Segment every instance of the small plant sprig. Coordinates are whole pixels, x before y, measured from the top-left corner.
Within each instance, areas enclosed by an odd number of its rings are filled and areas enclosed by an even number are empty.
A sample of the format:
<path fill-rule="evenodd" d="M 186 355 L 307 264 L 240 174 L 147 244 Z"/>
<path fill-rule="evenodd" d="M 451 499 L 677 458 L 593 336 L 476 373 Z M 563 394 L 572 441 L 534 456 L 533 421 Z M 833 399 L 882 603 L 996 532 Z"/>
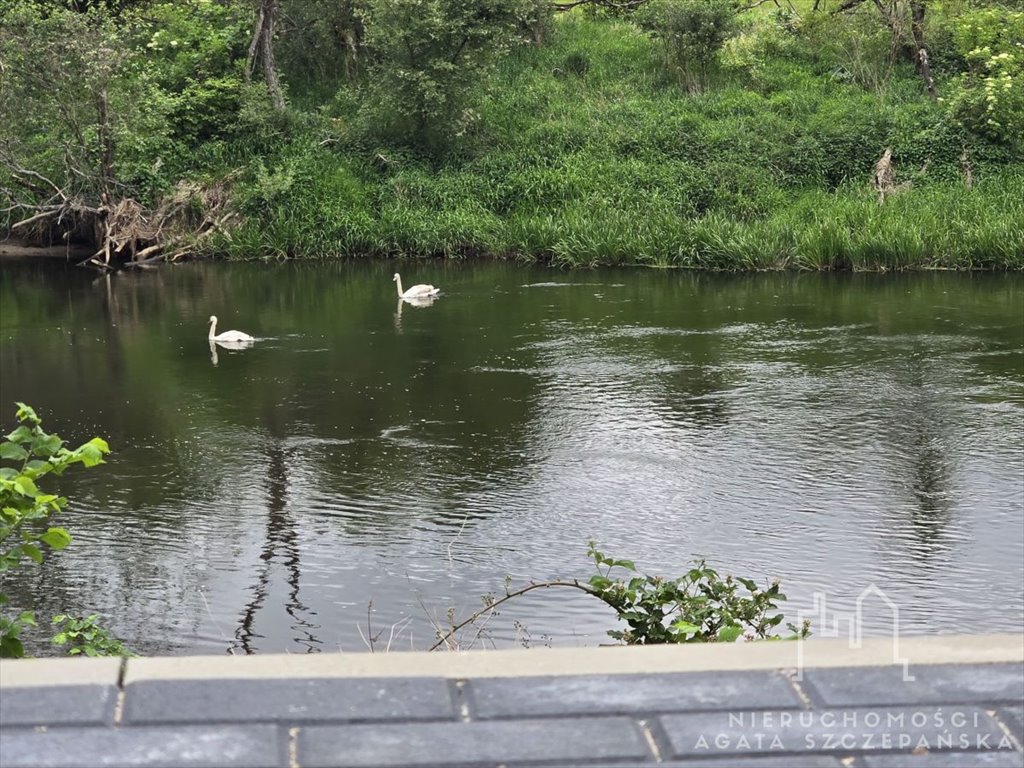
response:
<path fill-rule="evenodd" d="M 21 565 L 26 559 L 38 564 L 42 563 L 44 547 L 54 550 L 64 549 L 71 541 L 71 536 L 65 528 L 49 525 L 49 518 L 63 508 L 67 502 L 65 498 L 41 491 L 36 483 L 47 474 L 61 475 L 70 465 L 81 464 L 88 468 L 103 463 L 103 455 L 109 452 L 108 443 L 97 437 L 73 450 L 66 448 L 62 439 L 43 430 L 41 420 L 32 408 L 19 402 L 16 417 L 20 424 L 0 442 L 0 459 L 14 466 L 0 466 L 0 586 L 6 572 Z M 22 657 L 25 649 L 19 636 L 25 628 L 37 626 L 34 611 L 24 611 L 15 617 L 0 615 L 0 657 Z M 7 604 L 8 596 L 0 588 L 0 607 Z"/>
<path fill-rule="evenodd" d="M 135 656 L 123 643 L 100 625 L 98 613 L 82 618 L 62 614 L 53 617 L 52 624 L 62 630 L 50 639 L 57 646 L 69 645 L 68 655 L 83 655 L 91 657 L 104 656 Z"/>
<path fill-rule="evenodd" d="M 599 550 L 593 539 L 588 544 L 588 554 L 594 562 L 597 571 L 586 583 L 575 580 L 557 580 L 534 582 L 513 590 L 507 577 L 504 596 L 484 595 L 482 608 L 460 621 L 456 621 L 453 611 L 449 613 L 447 631 L 437 630 L 438 640 L 430 649 L 461 647 L 454 640 L 460 631 L 492 616 L 502 604 L 536 590 L 562 587 L 581 591 L 598 599 L 613 609 L 630 627 L 625 630 L 609 630 L 608 635 L 629 645 L 722 642 L 734 642 L 742 636 L 748 640 L 802 639 L 810 634 L 810 622 L 806 619 L 800 627 L 787 623 L 791 635 L 783 637 L 773 633 L 784 620 L 783 614 L 775 613 L 779 602 L 787 600 L 777 580 L 761 590 L 752 579 L 727 575 L 723 578 L 701 559 L 687 573 L 675 579 L 638 574 L 634 561 L 613 559 Z M 624 580 L 611 576 L 616 568 L 634 575 Z"/>
<path fill-rule="evenodd" d="M 609 630 L 610 636 L 627 644 L 657 644 L 703 642 L 732 642 L 743 636 L 747 639 L 780 639 L 772 631 L 785 620 L 782 613 L 774 613 L 778 602 L 787 600 L 777 579 L 762 590 L 752 579 L 727 575 L 723 578 L 702 559 L 685 574 L 675 579 L 638 574 L 634 563 L 629 560 L 616 560 L 599 551 L 595 541 L 589 541 L 588 552 L 598 571 L 589 581 L 595 595 L 615 610 L 619 618 L 629 624 L 629 630 Z M 801 627 L 787 624 L 793 638 L 806 637 L 810 632 L 809 621 Z M 626 580 L 611 578 L 614 569 L 622 569 L 635 575 Z"/>

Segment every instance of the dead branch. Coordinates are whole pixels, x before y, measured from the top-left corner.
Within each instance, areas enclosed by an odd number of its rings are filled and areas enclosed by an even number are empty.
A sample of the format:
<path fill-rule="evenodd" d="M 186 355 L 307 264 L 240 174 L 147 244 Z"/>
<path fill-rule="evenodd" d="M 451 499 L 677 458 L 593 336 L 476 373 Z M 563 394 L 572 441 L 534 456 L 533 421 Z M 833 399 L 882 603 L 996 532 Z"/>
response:
<path fill-rule="evenodd" d="M 972 189 L 974 180 L 973 175 L 973 171 L 968 150 L 965 146 L 960 157 L 961 170 L 964 183 L 966 189 Z"/>
<path fill-rule="evenodd" d="M 500 605 L 514 598 L 519 597 L 537 589 L 560 587 L 572 588 L 584 592 L 589 595 L 602 599 L 599 593 L 592 588 L 575 580 L 571 581 L 552 580 L 544 582 L 533 582 L 522 588 L 506 593 L 503 597 L 488 601 L 484 608 L 480 609 L 461 622 L 456 623 L 452 622 L 450 630 L 440 637 L 428 650 L 433 651 L 444 645 L 463 628 L 475 622 L 482 616 L 489 615 Z"/>
<path fill-rule="evenodd" d="M 20 211 L 24 216 L 10 226 L 11 231 L 19 230 L 30 240 L 53 242 L 58 239 L 67 243 L 88 241 L 94 250 L 80 265 L 111 269 L 115 261 L 149 265 L 156 261 L 174 261 L 192 253 L 197 245 L 215 233 L 229 240 L 232 228 L 241 218 L 237 211 L 230 209 L 230 187 L 239 174 L 230 174 L 213 185 L 203 186 L 193 182 L 181 182 L 152 209 L 129 196 L 112 199 L 107 192 L 99 193 L 99 204 L 92 204 L 38 172 L 23 167 L 0 145 L 0 164 L 9 171 L 16 187 L 0 189 L 6 199 L 8 212 Z M 124 187 L 111 179 L 107 189 Z M 27 192 L 23 200 L 17 189 Z"/>
<path fill-rule="evenodd" d="M 875 166 L 873 178 L 873 186 L 878 195 L 878 204 L 883 205 L 886 196 L 895 192 L 894 173 L 892 165 L 892 153 L 891 148 L 886 148 L 882 156 Z"/>
<path fill-rule="evenodd" d="M 551 8 L 557 12 L 564 12 L 583 5 L 592 5 L 597 7 L 601 7 L 613 10 L 627 11 L 636 9 L 650 1 L 648 0 L 569 0 L 566 2 L 556 2 L 552 3 Z"/>
<path fill-rule="evenodd" d="M 928 54 L 926 49 L 922 47 L 917 50 L 917 58 L 921 74 L 925 84 L 926 90 L 932 100 L 937 100 L 937 95 L 934 80 L 931 74 L 930 65 Z"/>
<path fill-rule="evenodd" d="M 27 176 L 38 179 L 43 182 L 53 190 L 63 200 L 68 200 L 63 191 L 51 180 L 39 173 L 31 170 L 19 167 L 15 167 L 11 169 L 13 178 L 31 191 L 39 191 L 39 187 L 28 182 L 22 177 Z"/>
<path fill-rule="evenodd" d="M 27 218 L 19 221 L 10 226 L 12 230 L 27 226 L 37 221 L 45 219 L 59 216 L 63 206 L 54 206 L 50 208 Z"/>
<path fill-rule="evenodd" d="M 835 15 L 846 12 L 862 4 L 866 0 L 844 0 L 832 13 Z"/>

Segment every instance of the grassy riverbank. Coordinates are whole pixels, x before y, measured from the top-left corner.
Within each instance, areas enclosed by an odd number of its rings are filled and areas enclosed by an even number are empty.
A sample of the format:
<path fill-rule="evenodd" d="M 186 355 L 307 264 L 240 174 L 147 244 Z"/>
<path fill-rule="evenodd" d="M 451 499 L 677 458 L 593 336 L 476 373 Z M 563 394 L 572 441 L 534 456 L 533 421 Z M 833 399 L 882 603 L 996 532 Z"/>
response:
<path fill-rule="evenodd" d="M 359 257 L 494 257 L 567 266 L 630 265 L 716 269 L 1024 269 L 1024 77 L 1014 57 L 1024 35 L 1024 15 L 993 2 L 976 7 L 931 3 L 925 27 L 938 98 L 930 98 L 906 51 L 908 33 L 889 29 L 871 3 L 846 16 L 798 4 L 800 13 L 725 10 L 721 47 L 702 70 L 673 58 L 664 30 L 636 16 L 577 11 L 544 15 L 529 32 L 519 16 L 518 44 L 489 43 L 492 66 L 448 56 L 435 32 L 412 29 L 426 17 L 407 4 L 367 2 L 364 17 L 312 0 L 292 3 L 293 24 L 277 41 L 286 107 L 275 110 L 265 88 L 240 76 L 253 22 L 251 5 L 234 2 L 139 3 L 141 15 L 117 17 L 96 28 L 123 47 L 124 65 L 78 84 L 73 77 L 36 105 L 31 76 L 19 81 L 21 60 L 11 54 L 9 103 L 24 105 L 8 115 L 27 167 L 41 170 L 63 187 L 87 188 L 89 162 L 96 166 L 91 193 L 114 189 L 178 217 L 149 218 L 170 224 L 200 220 L 187 205 L 165 203 L 171 189 L 214 190 L 216 226 L 185 250 L 240 259 Z M 52 128 L 70 115 L 90 113 L 89 86 L 104 104 L 124 71 L 118 125 L 103 110 L 91 130 Z M 21 14 L 23 28 L 6 45 L 30 63 L 43 59 L 23 42 L 41 29 L 41 52 L 58 32 Z M 433 52 L 409 64 L 401 60 L 406 33 Z M 891 149 L 883 203 L 874 183 L 876 164 Z M 20 170 L 12 179 L 34 195 L 51 191 Z M 126 228 L 148 254 L 151 250 L 142 225 Z M 682 9 L 688 0 L 652 0 L 650 8 Z M 100 230 L 101 211 L 72 236 Z M 67 29 L 87 31 L 76 18 Z"/>
<path fill-rule="evenodd" d="M 325 149 L 303 137 L 266 160 L 261 173 L 244 181 L 254 215 L 223 249 L 233 258 L 398 255 L 414 257 L 494 256 L 574 266 L 624 264 L 722 269 L 801 269 L 1024 268 L 1024 165 L 1005 148 L 975 137 L 947 120 L 941 103 L 929 102 L 911 65 L 899 67 L 873 92 L 838 75 L 816 38 L 750 33 L 725 51 L 723 68 L 705 93 L 691 96 L 663 71 L 660 46 L 629 23 L 568 17 L 557 24 L 546 47 L 521 49 L 504 67 L 483 102 L 475 132 L 457 139 L 440 160 L 348 139 L 345 128 L 357 119 L 353 102 L 333 114 L 339 142 Z M 880 205 L 870 183 L 874 166 L 886 147 L 892 147 L 897 181 L 908 186 Z M 960 164 L 966 148 L 975 182 L 967 189 Z"/>

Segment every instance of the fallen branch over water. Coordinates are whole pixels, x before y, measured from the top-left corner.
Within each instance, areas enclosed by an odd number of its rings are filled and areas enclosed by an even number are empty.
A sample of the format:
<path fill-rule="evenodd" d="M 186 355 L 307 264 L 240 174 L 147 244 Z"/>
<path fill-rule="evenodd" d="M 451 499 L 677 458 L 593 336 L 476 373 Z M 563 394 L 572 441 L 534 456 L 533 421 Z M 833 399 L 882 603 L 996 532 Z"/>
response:
<path fill-rule="evenodd" d="M 206 239 L 216 233 L 229 240 L 231 228 L 240 220 L 239 214 L 228 207 L 228 188 L 233 176 L 208 186 L 182 181 L 152 209 L 129 196 L 111 202 L 103 192 L 97 205 L 72 194 L 41 174 L 21 167 L 3 158 L 12 179 L 39 202 L 28 202 L 10 189 L 0 190 L 9 201 L 8 212 L 21 211 L 25 216 L 11 225 L 11 232 L 17 232 L 29 243 L 51 244 L 54 240 L 66 243 L 85 242 L 94 250 L 78 264 L 110 271 L 117 265 L 140 267 L 163 261 L 175 261 L 194 254 Z"/>

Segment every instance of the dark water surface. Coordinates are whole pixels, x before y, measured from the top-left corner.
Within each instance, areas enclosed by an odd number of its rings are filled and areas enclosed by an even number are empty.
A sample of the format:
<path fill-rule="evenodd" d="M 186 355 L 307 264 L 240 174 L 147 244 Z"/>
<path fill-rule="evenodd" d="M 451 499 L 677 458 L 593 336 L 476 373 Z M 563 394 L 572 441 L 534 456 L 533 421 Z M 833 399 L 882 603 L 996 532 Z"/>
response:
<path fill-rule="evenodd" d="M 72 499 L 64 521 L 76 538 L 69 550 L 5 583 L 20 605 L 39 601 L 46 610 L 99 611 L 132 647 L 147 653 L 367 650 L 363 635 L 383 631 L 376 647 L 426 647 L 449 607 L 472 610 L 483 596 L 534 579 L 590 576 L 587 539 L 651 572 L 678 576 L 697 555 L 731 573 L 783 580 L 788 619 L 811 610 L 818 592 L 839 621 L 852 617 L 858 595 L 873 582 L 898 609 L 901 629 L 909 633 L 1020 630 L 1024 612 L 1024 276 L 929 274 L 906 276 L 816 275 L 713 276 L 661 271 L 563 272 L 501 264 L 412 264 L 402 267 L 405 283 L 435 282 L 445 294 L 429 308 L 397 304 L 389 264 L 196 264 L 102 278 L 83 270 L 5 261 L 0 267 L 0 422 L 9 431 L 17 399 L 35 405 L 49 428 L 75 444 L 100 435 L 115 451 L 102 468 L 70 471 L 59 488 Z M 497 646 L 598 644 L 616 623 L 600 603 L 568 591 L 546 592 L 510 606 L 486 626 Z M 261 338 L 251 350 L 210 350 L 206 337 L 208 316 Z M 893 621 L 878 598 L 863 613 L 866 633 L 888 633 Z"/>

